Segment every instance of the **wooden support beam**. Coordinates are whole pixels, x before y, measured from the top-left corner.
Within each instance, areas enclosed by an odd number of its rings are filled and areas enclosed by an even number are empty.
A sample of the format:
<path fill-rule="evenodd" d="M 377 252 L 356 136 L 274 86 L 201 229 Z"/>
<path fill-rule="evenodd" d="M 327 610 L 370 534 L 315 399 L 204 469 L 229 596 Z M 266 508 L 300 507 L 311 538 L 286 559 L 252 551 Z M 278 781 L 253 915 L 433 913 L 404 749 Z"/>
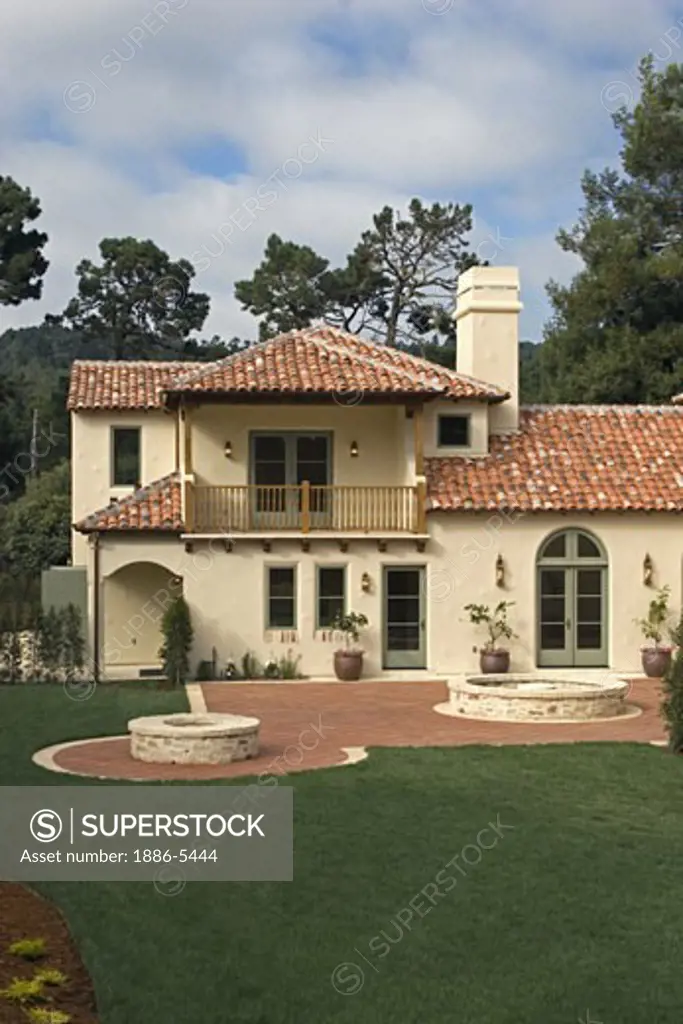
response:
<path fill-rule="evenodd" d="M 182 415 L 184 426 L 184 472 L 190 475 L 193 471 L 193 458 L 192 435 L 192 416 L 190 407 L 185 406 L 182 411 Z"/>
<path fill-rule="evenodd" d="M 424 466 L 424 406 L 421 404 L 415 408 L 413 419 L 415 461 L 415 473 L 418 477 L 423 476 L 425 471 Z"/>

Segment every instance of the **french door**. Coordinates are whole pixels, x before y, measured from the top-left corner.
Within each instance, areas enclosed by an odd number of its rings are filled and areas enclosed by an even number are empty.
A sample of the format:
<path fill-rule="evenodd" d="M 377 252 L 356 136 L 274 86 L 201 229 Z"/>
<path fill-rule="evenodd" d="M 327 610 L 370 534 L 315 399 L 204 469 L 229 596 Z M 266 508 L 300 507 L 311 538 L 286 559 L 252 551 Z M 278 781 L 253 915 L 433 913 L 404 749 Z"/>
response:
<path fill-rule="evenodd" d="M 256 525 L 266 525 L 276 528 L 295 528 L 299 526 L 302 503 L 301 485 L 306 481 L 312 486 L 309 509 L 311 520 L 322 527 L 331 512 L 330 495 L 324 488 L 331 483 L 331 437 L 327 434 L 285 432 L 281 433 L 259 433 L 251 434 L 251 482 L 256 486 L 252 502 L 252 514 Z"/>
<path fill-rule="evenodd" d="M 424 668 L 426 664 L 426 621 L 424 574 L 424 567 L 385 566 L 384 570 L 383 587 L 383 660 L 385 668 Z"/>
<path fill-rule="evenodd" d="M 601 550 L 593 541 L 594 549 L 577 542 L 576 531 L 567 531 L 562 556 L 556 537 L 549 555 L 547 546 L 537 568 L 539 667 L 605 667 L 608 663 L 607 640 L 607 570 Z"/>

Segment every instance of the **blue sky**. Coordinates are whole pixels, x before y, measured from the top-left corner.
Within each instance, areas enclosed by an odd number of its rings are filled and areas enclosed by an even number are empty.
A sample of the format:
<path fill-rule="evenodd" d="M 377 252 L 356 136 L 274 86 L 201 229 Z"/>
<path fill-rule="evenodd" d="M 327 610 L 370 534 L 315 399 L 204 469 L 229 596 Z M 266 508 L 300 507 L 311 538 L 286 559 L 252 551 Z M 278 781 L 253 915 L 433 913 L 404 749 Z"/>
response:
<path fill-rule="evenodd" d="M 547 314 L 544 287 L 549 277 L 569 281 L 577 266 L 553 241 L 558 228 L 574 222 L 580 203 L 581 171 L 615 162 L 619 143 L 609 115 L 621 102 L 636 103 L 635 65 L 649 49 L 661 63 L 683 59 L 683 17 L 668 0 L 575 0 L 552 4 L 538 0 L 489 0 L 485 5 L 459 0 L 123 0 L 110 4 L 65 0 L 53 12 L 38 0 L 0 1 L 3 32 L 0 41 L 0 172 L 29 185 L 42 201 L 51 264 L 42 301 L 0 312 L 3 327 L 40 322 L 45 312 L 60 310 L 74 291 L 74 265 L 85 256 L 95 258 L 98 240 L 107 234 L 151 237 L 176 257 L 190 257 L 199 271 L 196 286 L 212 295 L 212 311 L 203 335 L 255 337 L 257 326 L 234 299 L 233 285 L 256 267 L 271 232 L 311 245 L 334 263 L 341 262 L 377 210 L 387 203 L 401 210 L 412 197 L 474 204 L 473 247 L 493 263 L 520 265 L 525 304 L 521 336 L 538 339 Z"/>

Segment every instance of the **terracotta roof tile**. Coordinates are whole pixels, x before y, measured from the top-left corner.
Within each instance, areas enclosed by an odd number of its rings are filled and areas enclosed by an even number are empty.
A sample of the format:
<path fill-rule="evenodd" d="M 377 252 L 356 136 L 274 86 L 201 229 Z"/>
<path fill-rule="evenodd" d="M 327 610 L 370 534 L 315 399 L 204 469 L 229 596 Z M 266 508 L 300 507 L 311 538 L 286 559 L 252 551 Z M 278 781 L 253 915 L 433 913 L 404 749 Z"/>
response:
<path fill-rule="evenodd" d="M 431 510 L 608 511 L 644 510 L 653 511 L 683 511 L 683 409 L 673 407 L 619 406 L 552 406 L 523 408 L 518 433 L 490 437 L 489 455 L 481 458 L 433 458 L 426 460 L 429 506 Z"/>
<path fill-rule="evenodd" d="M 114 362 L 75 362 L 72 369 L 68 406 L 71 410 L 153 408 L 163 404 L 163 393 L 247 394 L 252 393 L 352 395 L 369 394 L 426 395 L 500 402 L 508 396 L 504 390 L 385 345 L 359 338 L 332 327 L 320 326 L 288 333 L 212 363 Z"/>
<path fill-rule="evenodd" d="M 149 409 L 158 408 L 162 405 L 162 391 L 179 372 L 196 372 L 203 364 L 194 362 L 156 361 L 115 361 L 99 360 L 85 361 L 77 360 L 72 364 L 67 408 L 74 411 L 85 410 Z"/>
<path fill-rule="evenodd" d="M 133 531 L 160 530 L 178 532 L 183 531 L 180 477 L 178 473 L 173 473 L 138 490 L 132 494 L 97 511 L 75 524 L 75 529 L 83 533 L 105 530 Z"/>

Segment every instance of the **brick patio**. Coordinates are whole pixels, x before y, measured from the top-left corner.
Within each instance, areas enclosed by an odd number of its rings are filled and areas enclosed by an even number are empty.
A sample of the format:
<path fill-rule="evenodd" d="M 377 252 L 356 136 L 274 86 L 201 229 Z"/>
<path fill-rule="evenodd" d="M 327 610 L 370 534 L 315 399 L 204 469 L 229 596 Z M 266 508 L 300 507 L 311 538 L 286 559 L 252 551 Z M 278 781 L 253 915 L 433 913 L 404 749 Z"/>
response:
<path fill-rule="evenodd" d="M 257 759 L 221 767 L 201 766 L 146 765 L 130 758 L 127 738 L 83 742 L 61 750 L 53 756 L 56 767 L 79 774 L 122 779 L 180 779 L 195 780 L 253 775 L 275 775 L 341 764 L 347 759 L 342 748 L 357 747 L 446 746 L 562 743 L 608 741 L 656 743 L 666 739 L 659 716 L 660 686 L 655 680 L 634 679 L 629 701 L 644 709 L 639 717 L 613 721 L 575 724 L 520 724 L 472 721 L 442 716 L 433 711 L 434 705 L 448 701 L 446 682 L 290 683 L 257 684 L 241 683 L 214 683 L 202 685 L 208 711 L 252 715 L 261 719 L 261 752 Z"/>

